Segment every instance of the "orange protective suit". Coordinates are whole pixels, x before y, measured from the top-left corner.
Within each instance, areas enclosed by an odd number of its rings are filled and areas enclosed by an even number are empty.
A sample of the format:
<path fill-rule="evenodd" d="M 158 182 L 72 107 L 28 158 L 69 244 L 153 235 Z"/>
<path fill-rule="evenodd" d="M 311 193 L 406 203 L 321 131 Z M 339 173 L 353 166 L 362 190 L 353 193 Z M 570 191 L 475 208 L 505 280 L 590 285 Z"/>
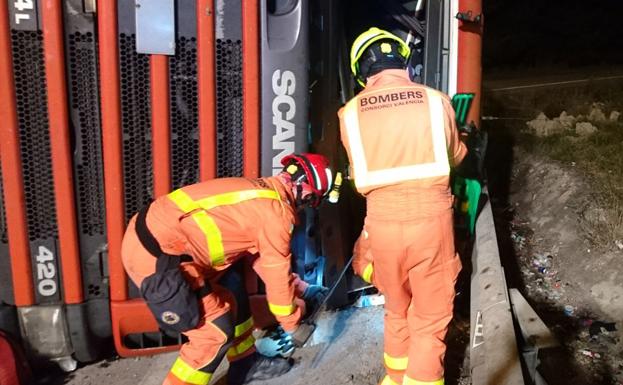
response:
<path fill-rule="evenodd" d="M 245 271 L 244 276 L 246 283 L 246 289 L 249 296 L 251 314 L 253 318 L 254 325 L 256 329 L 265 329 L 278 324 L 276 316 L 269 309 L 266 294 L 260 292 L 258 285 L 258 278 L 254 271 L 250 268 L 260 255 L 251 255 L 245 261 Z M 294 288 L 295 299 L 294 302 L 301 311 L 301 315 L 305 316 L 307 310 L 305 301 L 302 298 L 309 284 L 300 278 L 298 274 L 292 273 L 291 281 Z"/>
<path fill-rule="evenodd" d="M 388 69 L 368 78 L 366 88 L 339 111 L 342 141 L 348 153 L 353 178 L 358 191 L 367 196 L 367 215 L 362 236 L 357 243 L 355 253 L 359 260 L 356 271 L 365 272 L 365 258 L 374 260 L 374 272 L 370 278 L 385 296 L 385 328 L 384 359 L 387 375 L 382 384 L 442 385 L 443 381 L 444 338 L 453 312 L 454 287 L 461 265 L 454 248 L 452 213 L 452 197 L 449 185 L 449 168 L 458 164 L 466 154 L 466 148 L 459 139 L 452 107 L 447 96 L 433 89 L 411 82 L 405 70 Z"/>
<path fill-rule="evenodd" d="M 176 256 L 190 256 L 192 260 L 178 265 L 185 279 L 193 289 L 209 288 L 201 299 L 201 317 L 197 327 L 184 333 L 190 340 L 182 346 L 179 357 L 165 380 L 165 384 L 206 384 L 225 354 L 231 362 L 243 358 L 255 351 L 249 301 L 244 282 L 243 264 L 237 262 L 250 254 L 259 254 L 252 261 L 253 268 L 265 283 L 269 309 L 286 331 L 293 331 L 297 326 L 303 310 L 295 302 L 295 282 L 297 278 L 291 271 L 290 237 L 296 219 L 292 193 L 276 178 L 245 179 L 241 178 L 226 178 L 190 185 L 158 198 L 149 206 L 144 217 L 146 226 L 164 254 Z M 136 231 L 137 215 L 129 223 L 122 245 L 122 260 L 129 277 L 138 287 L 156 271 L 156 257 L 145 248 Z"/>
<path fill-rule="evenodd" d="M 352 263 L 354 272 L 362 278 L 366 282 L 376 286 L 374 272 L 373 259 L 370 247 L 367 231 L 363 230 L 361 234 L 355 243 L 353 251 L 353 261 Z"/>

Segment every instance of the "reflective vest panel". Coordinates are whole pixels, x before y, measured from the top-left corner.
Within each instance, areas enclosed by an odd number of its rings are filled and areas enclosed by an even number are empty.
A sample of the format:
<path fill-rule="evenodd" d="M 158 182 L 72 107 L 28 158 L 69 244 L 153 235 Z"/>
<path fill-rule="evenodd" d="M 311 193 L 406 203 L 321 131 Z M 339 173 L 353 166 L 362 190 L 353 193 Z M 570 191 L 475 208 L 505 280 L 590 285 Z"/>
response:
<path fill-rule="evenodd" d="M 352 162 L 351 166 L 356 188 L 361 189 L 374 186 L 382 186 L 401 182 L 449 175 L 450 169 L 445 132 L 444 113 L 442 97 L 430 90 L 425 90 L 427 95 L 431 126 L 434 161 L 429 163 L 399 165 L 395 167 L 369 171 L 365 149 L 362 141 L 358 107 L 358 97 L 354 98 L 345 105 L 343 118 Z"/>

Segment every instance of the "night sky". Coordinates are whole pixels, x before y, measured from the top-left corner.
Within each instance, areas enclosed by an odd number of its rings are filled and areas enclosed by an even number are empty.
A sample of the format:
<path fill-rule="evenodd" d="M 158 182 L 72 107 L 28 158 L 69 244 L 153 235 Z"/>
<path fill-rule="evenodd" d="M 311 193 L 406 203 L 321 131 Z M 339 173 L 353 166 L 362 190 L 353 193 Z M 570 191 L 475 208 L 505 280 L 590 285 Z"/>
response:
<path fill-rule="evenodd" d="M 623 0 L 562 1 L 558 0 L 483 0 L 483 9 L 485 16 L 485 31 L 483 51 L 483 64 L 484 70 L 549 67 L 574 68 L 593 66 L 623 66 Z"/>

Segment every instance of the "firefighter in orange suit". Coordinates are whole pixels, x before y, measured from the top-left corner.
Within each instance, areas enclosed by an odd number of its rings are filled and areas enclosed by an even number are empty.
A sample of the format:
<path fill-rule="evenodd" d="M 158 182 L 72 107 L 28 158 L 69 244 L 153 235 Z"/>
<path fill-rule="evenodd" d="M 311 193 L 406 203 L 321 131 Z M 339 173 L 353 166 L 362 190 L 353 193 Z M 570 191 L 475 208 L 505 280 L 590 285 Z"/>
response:
<path fill-rule="evenodd" d="M 306 205 L 317 206 L 330 191 L 333 179 L 326 157 L 314 154 L 289 155 L 283 159 L 284 171 L 274 177 L 253 179 L 239 178 L 223 178 L 183 187 L 155 200 L 131 219 L 122 243 L 122 259 L 126 271 L 141 293 L 162 329 L 183 333 L 188 337 L 163 384 L 208 384 L 212 374 L 226 355 L 230 363 L 227 379 L 229 385 L 243 384 L 253 380 L 264 380 L 284 374 L 291 368 L 292 362 L 282 357 L 266 357 L 256 352 L 252 333 L 253 323 L 243 278 L 244 258 L 250 254 L 260 254 L 253 261 L 253 268 L 265 283 L 269 308 L 287 333 L 295 332 L 303 311 L 296 303 L 294 282 L 296 278 L 291 272 L 290 238 L 298 210 Z M 304 292 L 318 288 L 311 285 Z M 319 290 L 312 290 L 311 295 L 317 295 Z"/>
<path fill-rule="evenodd" d="M 461 264 L 454 247 L 452 200 L 449 184 L 450 168 L 461 163 L 467 152 L 465 145 L 460 141 L 454 118 L 455 114 L 448 97 L 443 93 L 411 81 L 405 68 L 411 50 L 404 41 L 387 31 L 371 28 L 356 39 L 351 50 L 351 68 L 358 82 L 365 88 L 339 111 L 341 138 L 350 160 L 350 175 L 357 189 L 367 200 L 367 215 L 361 236 L 356 245 L 354 267 L 363 278 L 374 283 L 385 296 L 384 359 L 387 374 L 380 384 L 431 385 L 444 385 L 443 362 L 446 348 L 444 340 L 453 312 L 454 287 Z"/>

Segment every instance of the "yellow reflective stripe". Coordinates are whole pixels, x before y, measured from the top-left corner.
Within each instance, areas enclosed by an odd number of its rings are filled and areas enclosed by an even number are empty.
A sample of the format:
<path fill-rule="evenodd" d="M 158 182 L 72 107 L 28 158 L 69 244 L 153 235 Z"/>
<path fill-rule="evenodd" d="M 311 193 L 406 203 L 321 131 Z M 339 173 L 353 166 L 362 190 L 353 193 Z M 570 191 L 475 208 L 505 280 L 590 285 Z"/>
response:
<path fill-rule="evenodd" d="M 389 378 L 389 375 L 386 375 L 381 383 L 381 385 L 402 385 L 392 380 L 390 376 Z"/>
<path fill-rule="evenodd" d="M 168 194 L 169 199 L 171 199 L 180 209 L 186 213 L 188 213 L 201 207 L 187 194 L 181 189 L 178 189 Z"/>
<path fill-rule="evenodd" d="M 218 206 L 231 205 L 258 198 L 262 198 L 280 200 L 280 196 L 275 190 L 244 190 L 220 194 L 208 197 L 198 200 L 197 203 L 202 209 L 208 210 Z"/>
<path fill-rule="evenodd" d="M 251 316 L 249 319 L 244 322 L 240 324 L 235 326 L 235 337 L 239 337 L 252 328 L 254 324 L 253 319 Z"/>
<path fill-rule="evenodd" d="M 295 304 L 285 305 L 278 305 L 270 303 L 268 303 L 269 307 L 270 310 L 272 314 L 280 316 L 287 316 L 291 314 L 296 310 L 296 306 Z"/>
<path fill-rule="evenodd" d="M 212 265 L 217 266 L 223 264 L 225 260 L 225 255 L 222 240 L 222 236 L 220 230 L 212 218 L 204 211 L 198 211 L 191 215 L 193 219 L 205 235 L 207 247 L 209 252 Z M 188 213 L 201 208 L 200 205 L 181 189 L 179 189 L 167 195 L 183 212 Z"/>
<path fill-rule="evenodd" d="M 355 180 L 355 184 L 359 187 L 359 179 L 364 177 L 368 169 L 363 147 L 360 131 L 357 106 L 358 102 L 357 98 L 354 98 L 346 104 L 344 112 L 345 127 L 351 154 L 352 162 L 351 166 L 353 170 L 353 176 Z"/>
<path fill-rule="evenodd" d="M 450 171 L 445 134 L 443 102 L 441 97 L 432 91 L 426 90 L 428 96 L 434 157 L 435 161 L 431 163 L 418 164 L 374 171 L 369 171 L 364 151 L 360 130 L 357 106 L 357 97 L 346 104 L 344 116 L 346 133 L 348 140 L 351 155 L 354 181 L 357 188 L 385 185 L 402 181 L 422 179 L 433 177 L 449 175 Z"/>
<path fill-rule="evenodd" d="M 402 385 L 444 385 L 444 380 L 443 378 L 435 381 L 420 381 L 412 379 L 407 376 L 404 376 Z"/>
<path fill-rule="evenodd" d="M 257 198 L 264 198 L 280 200 L 280 196 L 275 190 L 244 190 L 220 194 L 212 196 L 195 201 L 186 193 L 181 188 L 170 193 L 168 196 L 180 209 L 186 213 L 190 213 L 197 209 L 209 210 L 215 207 L 226 205 L 230 205 Z M 212 218 L 208 215 L 206 211 L 198 211 L 192 214 L 193 219 L 205 235 L 212 265 L 217 266 L 222 265 L 225 261 L 225 253 L 220 230 Z"/>
<path fill-rule="evenodd" d="M 372 282 L 373 267 L 373 263 L 369 263 L 364 270 L 362 276 L 362 278 L 365 282 L 370 283 Z"/>
<path fill-rule="evenodd" d="M 394 370 L 403 371 L 407 369 L 408 363 L 408 357 L 402 357 L 398 358 L 394 357 L 391 356 L 386 353 L 384 353 L 384 361 L 387 367 Z"/>
<path fill-rule="evenodd" d="M 211 378 L 212 374 L 204 372 L 194 369 L 180 358 L 177 358 L 170 371 L 173 375 L 182 381 L 186 383 L 197 385 L 207 385 Z"/>
<path fill-rule="evenodd" d="M 212 218 L 204 211 L 198 211 L 192 215 L 192 217 L 205 235 L 212 265 L 215 266 L 219 266 L 225 262 L 225 255 L 222 240 L 222 236 L 220 230 Z"/>
<path fill-rule="evenodd" d="M 200 208 L 205 210 L 209 210 L 215 207 L 225 205 L 230 205 L 257 198 L 263 198 L 280 200 L 280 196 L 275 190 L 245 190 L 237 191 L 215 195 L 200 199 L 195 201 L 181 189 L 177 189 L 169 194 L 169 198 L 183 211 L 187 213 Z"/>
<path fill-rule="evenodd" d="M 229 348 L 227 352 L 227 356 L 231 358 L 235 357 L 244 353 L 254 346 L 255 342 L 255 338 L 251 335 L 245 339 L 237 345 L 230 348 Z"/>

